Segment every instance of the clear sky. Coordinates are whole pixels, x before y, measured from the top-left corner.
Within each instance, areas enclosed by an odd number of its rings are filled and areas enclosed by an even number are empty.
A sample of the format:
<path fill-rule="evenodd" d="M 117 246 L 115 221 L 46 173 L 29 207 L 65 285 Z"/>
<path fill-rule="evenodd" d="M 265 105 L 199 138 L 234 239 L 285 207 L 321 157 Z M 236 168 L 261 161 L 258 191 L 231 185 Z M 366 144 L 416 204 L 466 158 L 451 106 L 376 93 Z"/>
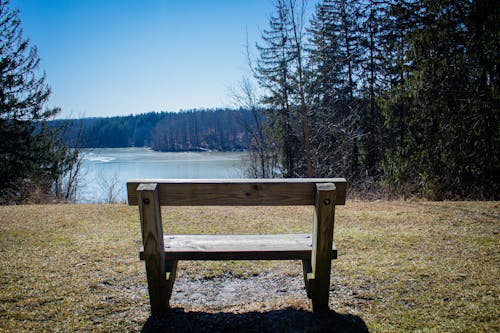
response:
<path fill-rule="evenodd" d="M 60 117 L 85 117 L 133 114 L 155 111 L 176 111 L 182 109 L 231 106 L 229 87 L 236 84 L 244 74 L 248 74 L 245 47 L 248 32 L 249 41 L 252 46 L 258 41 L 261 31 L 267 27 L 269 16 L 273 9 L 271 0 L 43 0 L 11 0 L 11 7 L 19 8 L 25 37 L 29 38 L 32 45 L 37 45 L 41 61 L 41 69 L 46 71 L 48 84 L 53 88 L 49 106 L 60 106 L 63 110 Z"/>

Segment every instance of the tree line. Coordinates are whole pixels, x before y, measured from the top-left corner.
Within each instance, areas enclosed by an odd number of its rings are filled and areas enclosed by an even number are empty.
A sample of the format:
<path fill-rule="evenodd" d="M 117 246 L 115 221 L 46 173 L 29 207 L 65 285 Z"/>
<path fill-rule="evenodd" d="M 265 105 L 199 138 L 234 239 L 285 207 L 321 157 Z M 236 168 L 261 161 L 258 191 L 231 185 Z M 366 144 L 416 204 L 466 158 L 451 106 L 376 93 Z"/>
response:
<path fill-rule="evenodd" d="M 214 109 L 212 110 L 192 110 L 177 112 L 153 112 L 137 115 L 122 116 L 103 118 L 91 118 L 55 120 L 48 123 L 49 127 L 65 129 L 64 139 L 69 146 L 81 148 L 95 148 L 106 147 L 110 148 L 125 147 L 150 147 L 155 150 L 172 152 L 183 151 L 198 151 L 203 150 L 232 151 L 243 150 L 247 148 L 248 142 L 245 124 L 251 124 L 248 110 Z"/>
<path fill-rule="evenodd" d="M 495 0 L 387 0 L 323 0 L 317 4 L 311 17 L 306 17 L 306 1 L 276 0 L 268 25 L 257 44 L 257 59 L 250 59 L 250 66 L 262 94 L 256 94 L 248 80 L 243 81 L 241 92 L 243 103 L 264 116 L 261 135 L 252 135 L 253 169 L 256 177 L 276 173 L 284 177 L 346 177 L 353 188 L 362 193 L 384 192 L 401 195 L 417 195 L 434 199 L 479 198 L 499 198 L 500 186 L 499 36 L 500 8 Z"/>

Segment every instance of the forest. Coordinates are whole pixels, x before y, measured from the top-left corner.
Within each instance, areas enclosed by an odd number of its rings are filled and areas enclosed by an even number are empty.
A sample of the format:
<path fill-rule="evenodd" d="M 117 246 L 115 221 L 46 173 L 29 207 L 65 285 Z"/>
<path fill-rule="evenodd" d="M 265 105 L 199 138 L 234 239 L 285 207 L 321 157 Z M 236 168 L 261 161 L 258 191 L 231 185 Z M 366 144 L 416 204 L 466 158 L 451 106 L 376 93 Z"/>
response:
<path fill-rule="evenodd" d="M 153 112 L 137 115 L 122 116 L 103 118 L 91 118 L 56 120 L 47 123 L 50 127 L 62 129 L 65 140 L 69 146 L 78 148 L 123 147 L 150 147 L 155 150 L 172 152 L 183 151 L 200 151 L 204 150 L 223 151 L 235 151 L 247 149 L 248 143 L 247 135 L 249 127 L 253 125 L 250 112 L 245 110 L 215 109 L 213 110 L 192 110 L 177 112 Z"/>
<path fill-rule="evenodd" d="M 465 198 L 499 199 L 500 185 L 499 33 L 500 7 L 495 0 L 395 0 L 387 1 L 365 0 L 323 0 L 316 5 L 311 17 L 306 16 L 306 1 L 276 0 L 269 22 L 256 45 L 258 54 L 253 57 L 249 51 L 250 66 L 261 95 L 248 79 L 242 80 L 241 95 L 246 107 L 265 115 L 264 122 L 254 128 L 263 130 L 250 136 L 255 175 L 261 177 L 275 176 L 274 171 L 278 165 L 282 177 L 347 177 L 352 190 L 367 194 L 388 194 L 406 197 L 416 196 L 439 200 Z"/>

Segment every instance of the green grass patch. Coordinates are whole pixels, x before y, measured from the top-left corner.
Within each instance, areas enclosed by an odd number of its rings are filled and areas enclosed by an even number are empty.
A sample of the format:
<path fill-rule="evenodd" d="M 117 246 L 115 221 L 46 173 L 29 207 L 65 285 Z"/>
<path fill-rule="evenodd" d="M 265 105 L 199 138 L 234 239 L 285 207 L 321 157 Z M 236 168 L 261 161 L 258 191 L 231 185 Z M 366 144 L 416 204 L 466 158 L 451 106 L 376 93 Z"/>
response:
<path fill-rule="evenodd" d="M 336 311 L 361 317 L 372 332 L 420 331 L 425 332 L 465 332 L 500 331 L 500 288 L 499 284 L 500 248 L 500 206 L 495 202 L 349 202 L 345 207 L 338 207 L 336 216 L 335 239 L 339 252 L 339 259 L 333 262 L 330 307 Z M 149 307 L 144 266 L 138 259 L 138 250 L 141 244 L 138 209 L 122 205 L 0 206 L 0 332 L 100 331 L 105 332 L 140 331 L 149 316 Z M 311 207 L 244 208 L 236 207 L 175 207 L 162 210 L 165 231 L 169 233 L 218 234 L 243 233 L 287 233 L 310 232 L 312 213 Z M 266 272 L 295 276 L 301 275 L 301 267 L 297 262 L 279 261 L 251 262 L 227 261 L 223 262 L 180 262 L 179 274 L 195 278 L 210 278 L 229 274 L 251 278 L 255 274 Z M 238 307 L 237 312 L 274 308 L 305 308 L 303 302 L 293 302 L 286 298 L 271 305 L 247 304 Z M 236 311 L 234 306 L 226 309 L 197 308 L 196 311 Z M 188 311 L 190 304 L 179 304 Z"/>

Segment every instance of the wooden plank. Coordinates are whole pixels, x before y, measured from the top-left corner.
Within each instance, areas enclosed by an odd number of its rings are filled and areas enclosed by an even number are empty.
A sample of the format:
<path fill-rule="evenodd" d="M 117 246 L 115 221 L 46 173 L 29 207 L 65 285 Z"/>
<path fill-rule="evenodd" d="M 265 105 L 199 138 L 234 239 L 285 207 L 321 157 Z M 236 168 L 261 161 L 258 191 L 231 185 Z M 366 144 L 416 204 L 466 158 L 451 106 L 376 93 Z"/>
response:
<path fill-rule="evenodd" d="M 189 179 L 132 179 L 127 182 L 128 200 L 129 205 L 138 205 L 136 187 L 142 183 L 157 183 L 159 187 L 160 205 L 185 206 L 201 205 L 262 206 L 293 205 L 315 205 L 316 183 L 334 183 L 337 190 L 337 194 L 334 204 L 341 205 L 345 204 L 347 181 L 343 178 L 302 178 L 300 179 Z"/>
<path fill-rule="evenodd" d="M 141 184 L 137 190 L 139 201 L 139 209 L 140 213 L 142 237 L 144 246 L 143 255 L 145 262 L 151 309 L 152 313 L 161 313 L 168 310 L 168 304 L 169 286 L 165 277 L 165 262 L 164 243 L 161 216 L 158 193 L 158 186 L 155 184 Z"/>
<path fill-rule="evenodd" d="M 166 260 L 292 260 L 296 259 L 303 260 L 308 260 L 311 258 L 312 244 L 312 239 L 311 234 L 269 234 L 265 235 L 164 235 L 165 253 Z M 334 244 L 332 244 L 331 255 L 336 259 L 337 251 Z M 140 254 L 142 260 L 144 256 L 142 251 Z"/>
<path fill-rule="evenodd" d="M 313 311 L 323 311 L 329 309 L 328 304 L 329 299 L 330 279 L 332 254 L 331 249 L 333 242 L 334 219 L 335 205 L 334 206 L 336 192 L 334 183 L 328 184 L 317 184 L 317 188 L 314 220 L 313 225 L 313 247 L 311 259 L 312 273 L 307 274 L 310 281 L 311 285 L 309 286 Z"/>

